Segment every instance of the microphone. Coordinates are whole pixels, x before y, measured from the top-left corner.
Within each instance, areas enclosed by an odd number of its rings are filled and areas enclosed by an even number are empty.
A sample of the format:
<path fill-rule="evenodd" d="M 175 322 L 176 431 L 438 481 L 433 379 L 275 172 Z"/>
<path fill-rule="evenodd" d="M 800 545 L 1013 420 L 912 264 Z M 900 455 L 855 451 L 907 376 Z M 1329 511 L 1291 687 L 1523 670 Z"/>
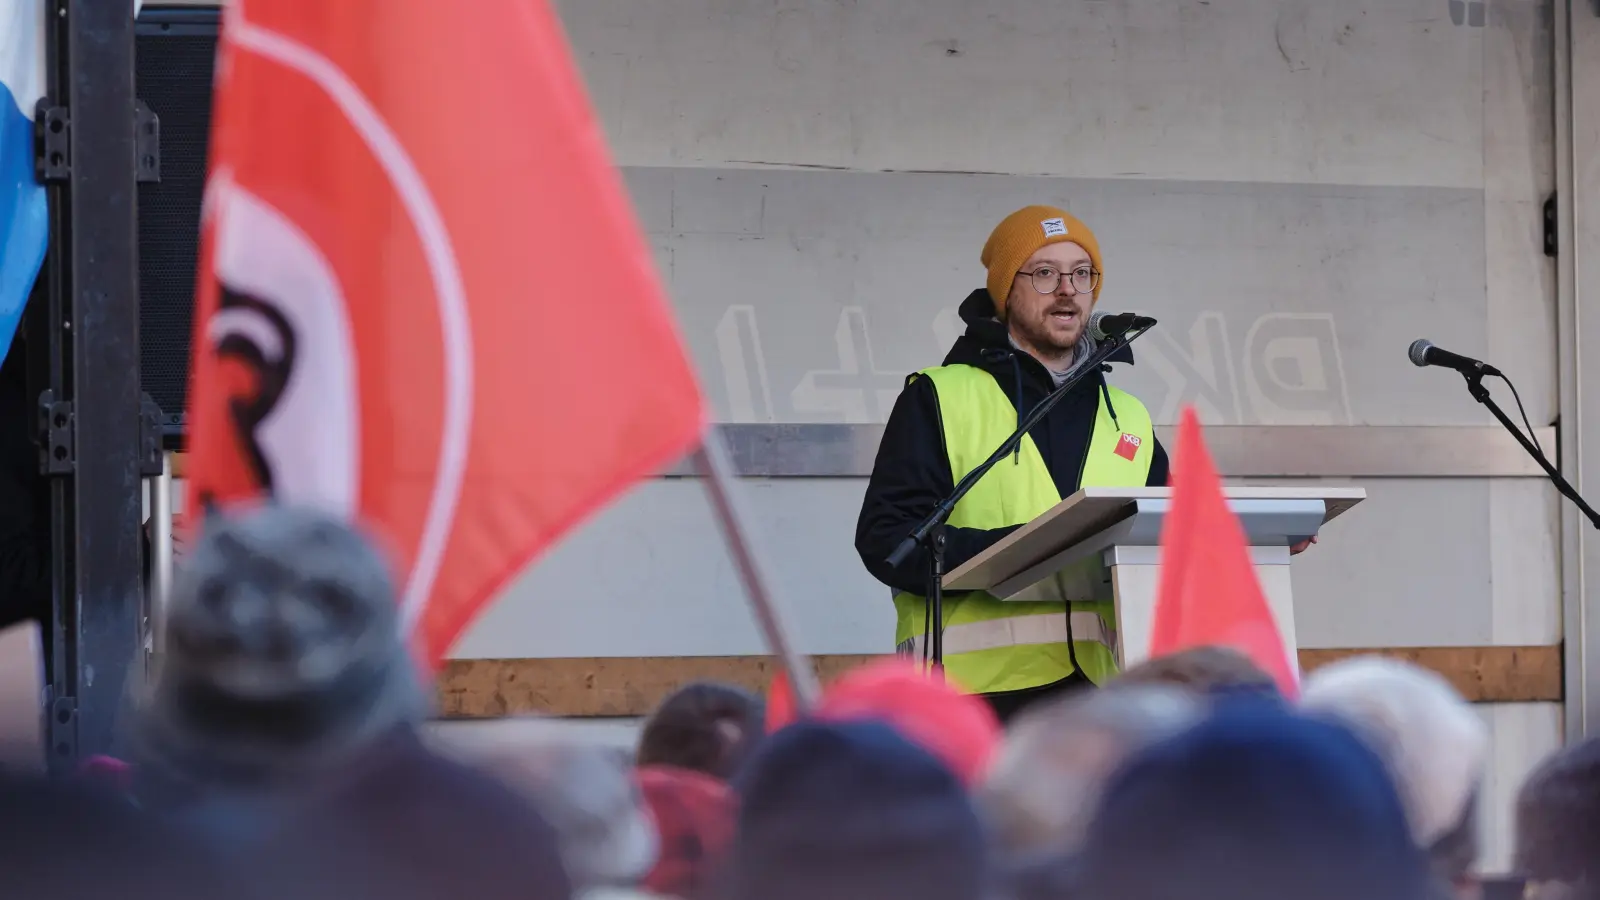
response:
<path fill-rule="evenodd" d="M 1418 367 L 1435 366 L 1453 369 L 1465 375 L 1482 375 L 1503 377 L 1499 370 L 1481 361 L 1445 350 L 1434 345 L 1430 340 L 1418 339 L 1411 344 L 1408 351 L 1408 356 L 1411 362 Z"/>
<path fill-rule="evenodd" d="M 1120 337 L 1131 329 L 1144 329 L 1157 325 L 1157 319 L 1133 313 L 1122 313 L 1114 314 L 1103 311 L 1097 311 L 1091 314 L 1088 325 L 1088 332 L 1091 338 L 1097 341 L 1105 340 L 1111 337 Z"/>

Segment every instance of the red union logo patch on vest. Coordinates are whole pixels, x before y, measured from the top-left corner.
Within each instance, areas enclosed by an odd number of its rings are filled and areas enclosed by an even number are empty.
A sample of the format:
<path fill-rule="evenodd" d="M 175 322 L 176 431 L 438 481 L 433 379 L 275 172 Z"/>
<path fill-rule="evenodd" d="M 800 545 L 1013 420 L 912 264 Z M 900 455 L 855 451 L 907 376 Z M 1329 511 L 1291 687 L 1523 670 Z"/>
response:
<path fill-rule="evenodd" d="M 1117 445 L 1114 451 L 1116 455 L 1130 461 L 1134 460 L 1142 442 L 1140 437 L 1129 433 L 1121 433 Z"/>

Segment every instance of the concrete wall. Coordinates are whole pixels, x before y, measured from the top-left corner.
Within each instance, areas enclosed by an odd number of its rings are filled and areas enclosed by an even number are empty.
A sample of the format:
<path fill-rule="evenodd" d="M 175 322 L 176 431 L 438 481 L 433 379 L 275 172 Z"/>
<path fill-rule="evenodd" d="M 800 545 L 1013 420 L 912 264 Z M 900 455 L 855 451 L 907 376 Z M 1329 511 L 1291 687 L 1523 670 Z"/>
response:
<path fill-rule="evenodd" d="M 1403 351 L 1415 336 L 1494 361 L 1514 377 L 1537 426 L 1557 414 L 1555 268 L 1541 251 L 1541 206 L 1554 187 L 1551 8 L 1534 0 L 1344 0 L 1090 0 L 1086 2 L 901 0 L 569 0 L 561 10 L 721 421 L 881 422 L 906 371 L 936 362 L 958 329 L 953 308 L 982 278 L 977 249 L 998 217 L 1025 201 L 1061 202 L 1096 229 L 1107 258 L 1103 305 L 1152 312 L 1163 324 L 1118 378 L 1167 423 L 1189 402 L 1211 423 L 1361 425 L 1493 424 L 1446 372 L 1412 370 Z M 1372 498 L 1295 563 L 1300 637 L 1310 647 L 1557 643 L 1561 635 L 1556 494 L 1536 479 L 1388 479 L 1365 483 Z M 732 654 L 762 651 L 695 482 L 660 480 L 643 485 L 532 568 L 457 646 L 459 657 Z M 749 496 L 805 651 L 883 652 L 892 638 L 886 591 L 863 572 L 850 544 L 862 483 L 827 479 L 750 482 Z M 1497 738 L 1490 802 L 1491 868 L 1506 862 L 1505 800 L 1527 766 L 1561 739 L 1560 708 L 1535 704 L 1484 709 Z M 593 337 L 597 364 L 607 364 L 601 320 Z"/>
<path fill-rule="evenodd" d="M 1452 24 L 1450 4 L 1428 0 L 1363 4 L 1090 2 L 917 3 L 862 2 L 638 4 L 589 0 L 562 9 L 721 421 L 881 421 L 905 372 L 936 360 L 956 332 L 954 304 L 983 278 L 975 257 L 990 224 L 1011 207 L 1034 198 L 1065 203 L 1097 229 L 1108 260 L 1103 305 L 1148 310 L 1164 321 L 1118 381 L 1145 398 L 1162 422 L 1193 401 L 1209 423 L 1490 424 L 1447 374 L 1411 369 L 1402 356 L 1415 335 L 1496 360 L 1515 377 L 1536 423 L 1556 414 L 1553 267 L 1540 250 L 1540 206 L 1552 187 L 1548 11 L 1534 2 L 1489 3 L 1482 26 Z M 1558 638 L 1554 495 L 1533 480 L 1372 483 L 1372 504 L 1320 553 L 1304 557 L 1311 584 L 1338 582 L 1306 609 L 1309 645 L 1548 643 Z M 756 504 L 790 508 L 794 523 L 768 522 L 786 553 L 853 568 L 847 533 L 859 484 L 760 484 Z M 624 519 L 634 540 L 714 542 L 683 484 L 651 483 L 565 549 L 602 548 Z M 656 653 L 689 652 L 687 629 L 670 627 L 678 606 L 647 639 Z M 845 511 L 817 535 L 790 532 L 823 511 L 791 508 L 804 500 Z M 460 647 L 468 656 L 510 636 L 490 621 Z M 1391 607 L 1380 617 L 1339 614 L 1367 594 Z M 643 512 L 678 508 L 674 524 Z M 1429 570 L 1419 583 L 1401 567 Z"/>

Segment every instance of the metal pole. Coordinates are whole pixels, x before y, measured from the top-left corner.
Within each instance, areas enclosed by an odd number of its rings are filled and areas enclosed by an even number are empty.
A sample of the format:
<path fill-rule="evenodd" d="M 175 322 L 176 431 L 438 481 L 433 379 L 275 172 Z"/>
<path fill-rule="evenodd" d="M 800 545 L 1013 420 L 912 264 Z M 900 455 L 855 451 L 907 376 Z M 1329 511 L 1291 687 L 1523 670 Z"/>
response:
<path fill-rule="evenodd" d="M 151 501 L 150 506 L 152 566 L 152 574 L 148 592 L 149 602 L 149 624 L 152 653 L 159 657 L 164 650 L 167 603 L 168 594 L 172 582 L 173 562 L 172 461 L 171 452 L 162 452 L 162 474 L 151 480 Z"/>
<path fill-rule="evenodd" d="M 735 496 L 734 479 L 720 435 L 713 429 L 708 429 L 699 450 L 695 453 L 695 466 L 703 476 L 714 513 L 769 649 L 787 671 L 798 712 L 804 712 L 813 706 L 820 689 L 808 659 L 794 648 L 770 588 L 773 583 L 752 546 L 748 517 L 744 515 Z"/>
<path fill-rule="evenodd" d="M 1556 252 L 1559 423 L 1557 459 L 1572 484 L 1579 490 L 1592 489 L 1596 465 L 1593 459 L 1596 430 L 1594 392 L 1585 385 L 1594 383 L 1593 342 L 1584 339 L 1592 332 L 1594 265 L 1593 240 L 1579 240 L 1580 234 L 1591 234 L 1596 203 L 1590 197 L 1593 180 L 1582 177 L 1595 150 L 1595 78 L 1593 24 L 1574 0 L 1559 0 L 1554 4 L 1554 44 Z M 1600 559 L 1600 538 L 1584 524 L 1576 507 L 1563 503 L 1559 509 L 1561 526 L 1561 581 L 1563 620 L 1565 737 L 1571 742 L 1596 732 L 1600 715 L 1600 666 L 1595 666 L 1595 654 L 1600 645 L 1600 618 L 1593 614 L 1600 605 L 1594 563 Z"/>
<path fill-rule="evenodd" d="M 930 676 L 937 680 L 943 680 L 943 644 L 944 616 L 943 597 L 944 557 L 947 540 L 946 526 L 942 522 L 929 534 L 930 573 L 927 598 L 931 623 L 930 628 L 931 659 Z"/>
<path fill-rule="evenodd" d="M 47 397 L 41 399 L 41 427 L 48 434 L 42 466 L 52 478 L 54 616 L 50 725 L 51 768 L 66 771 L 82 756 L 118 752 L 116 724 L 126 702 L 125 683 L 139 656 L 142 609 L 141 488 L 145 472 L 140 388 L 137 271 L 134 33 L 131 3 L 112 0 L 48 0 L 46 17 L 51 69 L 41 174 L 51 200 L 52 245 L 43 275 L 50 301 L 46 342 L 50 355 Z"/>

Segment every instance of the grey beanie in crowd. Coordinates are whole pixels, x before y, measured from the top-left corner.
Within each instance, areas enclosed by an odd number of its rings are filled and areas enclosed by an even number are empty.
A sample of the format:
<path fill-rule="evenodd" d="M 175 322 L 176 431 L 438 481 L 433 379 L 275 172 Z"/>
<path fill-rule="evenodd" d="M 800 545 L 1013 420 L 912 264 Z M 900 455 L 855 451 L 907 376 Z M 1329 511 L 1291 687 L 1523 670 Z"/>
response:
<path fill-rule="evenodd" d="M 388 564 L 370 540 L 345 521 L 312 509 L 268 505 L 244 513 L 208 516 L 197 544 L 184 559 L 170 595 L 165 655 L 141 716 L 139 738 L 151 760 L 179 770 L 218 769 L 220 774 L 267 776 L 278 770 L 313 768 L 336 763 L 373 738 L 422 719 L 428 709 L 414 663 L 401 635 L 396 595 Z"/>
<path fill-rule="evenodd" d="M 1302 692 L 1302 709 L 1311 714 L 1332 717 L 1347 726 L 1385 761 L 1405 807 L 1416 844 L 1428 852 L 1437 876 L 1452 882 L 1469 876 L 1478 854 L 1478 799 L 1486 774 L 1490 740 L 1487 726 L 1476 710 L 1440 674 L 1404 661 L 1370 656 L 1347 659 L 1318 669 L 1307 677 Z"/>

